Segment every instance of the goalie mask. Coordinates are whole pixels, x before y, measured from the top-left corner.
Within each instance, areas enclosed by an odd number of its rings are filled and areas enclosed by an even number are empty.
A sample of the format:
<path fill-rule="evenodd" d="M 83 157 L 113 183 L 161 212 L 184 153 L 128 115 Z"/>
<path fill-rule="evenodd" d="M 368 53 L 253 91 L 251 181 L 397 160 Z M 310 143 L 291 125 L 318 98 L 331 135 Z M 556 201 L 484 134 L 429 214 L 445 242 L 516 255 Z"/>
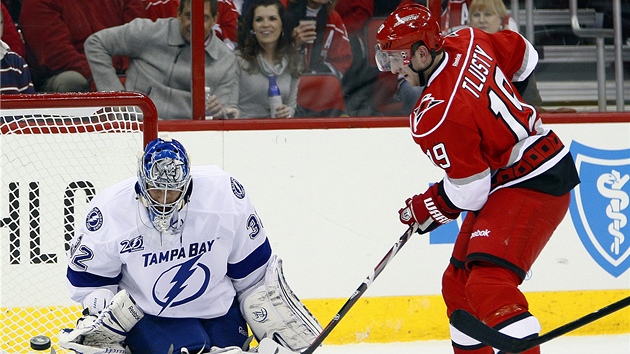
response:
<path fill-rule="evenodd" d="M 138 180 L 138 192 L 140 201 L 147 207 L 150 219 L 156 230 L 163 232 L 180 226 L 178 213 L 188 201 L 192 190 L 189 158 L 185 149 L 178 141 L 158 138 L 152 141 L 147 145 L 143 154 L 139 161 Z"/>

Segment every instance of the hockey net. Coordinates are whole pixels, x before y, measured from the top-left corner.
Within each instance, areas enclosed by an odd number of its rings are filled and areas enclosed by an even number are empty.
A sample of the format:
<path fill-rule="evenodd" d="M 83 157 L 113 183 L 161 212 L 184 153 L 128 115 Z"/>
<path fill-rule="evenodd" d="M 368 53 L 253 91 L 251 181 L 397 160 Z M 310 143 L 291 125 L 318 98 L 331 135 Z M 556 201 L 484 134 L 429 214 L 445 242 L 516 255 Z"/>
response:
<path fill-rule="evenodd" d="M 136 174 L 136 159 L 144 144 L 157 136 L 157 112 L 149 98 L 141 94 L 120 92 L 93 92 L 89 93 L 17 95 L 0 95 L 0 190 L 0 255 L 1 259 L 0 282 L 0 317 L 1 325 L 0 352 L 15 353 L 28 353 L 30 337 L 42 334 L 50 337 L 56 350 L 57 335 L 60 328 L 73 327 L 82 309 L 70 299 L 66 284 L 66 252 L 75 229 L 83 221 L 86 205 L 97 192 L 106 187 Z"/>

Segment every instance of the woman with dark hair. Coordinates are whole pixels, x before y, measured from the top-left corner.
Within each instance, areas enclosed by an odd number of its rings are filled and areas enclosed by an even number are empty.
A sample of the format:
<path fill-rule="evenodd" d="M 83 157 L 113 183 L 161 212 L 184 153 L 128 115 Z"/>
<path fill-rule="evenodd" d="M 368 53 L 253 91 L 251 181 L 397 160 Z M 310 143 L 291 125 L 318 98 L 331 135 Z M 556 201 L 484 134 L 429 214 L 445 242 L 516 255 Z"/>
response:
<path fill-rule="evenodd" d="M 239 64 L 237 69 L 239 90 L 238 108 L 240 112 L 239 118 L 251 118 L 270 117 L 289 118 L 295 116 L 299 79 L 301 72 L 301 60 L 297 51 L 293 45 L 290 33 L 286 28 L 285 9 L 279 0 L 256 0 L 251 5 L 243 18 L 239 28 L 239 45 L 235 53 Z M 272 77 L 280 90 L 282 102 L 272 113 L 267 93 Z"/>

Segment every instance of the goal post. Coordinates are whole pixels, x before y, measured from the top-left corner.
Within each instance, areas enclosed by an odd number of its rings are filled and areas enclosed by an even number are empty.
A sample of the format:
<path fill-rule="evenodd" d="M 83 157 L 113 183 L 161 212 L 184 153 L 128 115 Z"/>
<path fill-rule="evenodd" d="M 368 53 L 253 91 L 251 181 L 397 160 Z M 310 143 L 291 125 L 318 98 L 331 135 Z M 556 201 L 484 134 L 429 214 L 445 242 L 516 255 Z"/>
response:
<path fill-rule="evenodd" d="M 70 299 L 66 284 L 66 252 L 75 229 L 83 222 L 87 204 L 100 190 L 137 173 L 137 155 L 147 142 L 157 137 L 157 111 L 152 101 L 143 94 L 127 92 L 89 92 L 0 96 L 0 352 L 23 353 L 28 351 L 29 340 L 32 336 L 43 334 L 52 338 L 54 346 L 59 328 L 73 327 L 80 313 L 80 307 Z"/>

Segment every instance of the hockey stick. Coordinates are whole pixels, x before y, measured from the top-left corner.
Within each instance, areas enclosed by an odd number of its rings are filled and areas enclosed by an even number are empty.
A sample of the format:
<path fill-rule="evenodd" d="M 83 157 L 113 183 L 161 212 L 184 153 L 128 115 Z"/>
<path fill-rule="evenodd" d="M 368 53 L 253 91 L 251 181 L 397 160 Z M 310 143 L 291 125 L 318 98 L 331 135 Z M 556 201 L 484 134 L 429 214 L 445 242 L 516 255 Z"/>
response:
<path fill-rule="evenodd" d="M 464 310 L 460 309 L 455 310 L 451 315 L 450 322 L 454 327 L 471 337 L 483 343 L 492 347 L 508 353 L 520 353 L 528 350 L 590 323 L 624 308 L 630 305 L 630 296 L 629 296 L 573 321 L 552 330 L 538 337 L 520 339 L 509 336 L 500 332 L 495 329 L 488 326 L 472 315 Z"/>
<path fill-rule="evenodd" d="M 367 277 L 364 281 L 350 297 L 330 322 L 315 339 L 308 348 L 301 352 L 301 354 L 311 354 L 321 345 L 325 338 L 329 335 L 339 322 L 348 312 L 365 292 L 367 289 L 389 263 L 408 240 L 413 233 L 418 229 L 418 225 L 414 224 L 407 230 L 391 248 L 370 274 Z"/>

